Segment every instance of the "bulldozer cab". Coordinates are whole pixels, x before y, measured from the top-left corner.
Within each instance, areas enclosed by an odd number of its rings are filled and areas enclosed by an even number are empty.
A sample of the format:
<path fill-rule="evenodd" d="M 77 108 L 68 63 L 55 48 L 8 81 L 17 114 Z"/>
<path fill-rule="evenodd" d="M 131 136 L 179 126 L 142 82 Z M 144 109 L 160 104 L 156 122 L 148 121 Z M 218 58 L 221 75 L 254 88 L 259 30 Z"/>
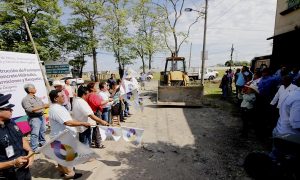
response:
<path fill-rule="evenodd" d="M 199 106 L 201 103 L 200 99 L 201 99 L 203 92 L 203 86 L 189 86 L 189 80 L 188 76 L 186 72 L 185 57 L 168 57 L 166 59 L 164 71 L 161 72 L 160 77 L 157 100 L 158 105 L 185 106 Z"/>
<path fill-rule="evenodd" d="M 161 72 L 160 81 L 160 85 L 163 86 L 186 86 L 187 84 L 187 82 L 185 82 L 186 71 L 185 58 L 183 57 L 168 57 L 170 58 L 166 58 L 165 68 L 163 72 Z"/>

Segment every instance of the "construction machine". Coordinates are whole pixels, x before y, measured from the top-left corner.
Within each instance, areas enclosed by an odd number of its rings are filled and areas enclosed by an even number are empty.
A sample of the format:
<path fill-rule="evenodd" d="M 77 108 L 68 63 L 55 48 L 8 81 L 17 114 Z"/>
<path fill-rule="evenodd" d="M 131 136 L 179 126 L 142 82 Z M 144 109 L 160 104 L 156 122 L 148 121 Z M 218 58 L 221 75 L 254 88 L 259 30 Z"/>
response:
<path fill-rule="evenodd" d="M 171 105 L 197 106 L 201 105 L 201 98 L 203 94 L 203 87 L 199 85 L 197 86 L 191 86 L 189 82 L 189 78 L 186 70 L 185 57 L 177 57 L 174 56 L 166 58 L 165 69 L 160 74 L 160 79 L 158 89 L 158 94 L 157 99 L 158 105 Z"/>

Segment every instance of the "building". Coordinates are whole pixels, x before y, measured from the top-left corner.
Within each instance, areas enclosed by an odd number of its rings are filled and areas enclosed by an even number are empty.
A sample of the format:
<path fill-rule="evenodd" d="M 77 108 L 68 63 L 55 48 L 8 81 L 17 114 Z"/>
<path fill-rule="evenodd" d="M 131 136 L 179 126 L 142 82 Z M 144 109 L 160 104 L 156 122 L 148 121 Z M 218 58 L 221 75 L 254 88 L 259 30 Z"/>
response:
<path fill-rule="evenodd" d="M 274 70 L 278 69 L 281 65 L 285 65 L 289 68 L 296 67 L 300 67 L 300 0 L 277 0 L 277 6 L 275 23 L 274 36 L 267 39 L 273 39 L 273 49 L 270 68 Z"/>

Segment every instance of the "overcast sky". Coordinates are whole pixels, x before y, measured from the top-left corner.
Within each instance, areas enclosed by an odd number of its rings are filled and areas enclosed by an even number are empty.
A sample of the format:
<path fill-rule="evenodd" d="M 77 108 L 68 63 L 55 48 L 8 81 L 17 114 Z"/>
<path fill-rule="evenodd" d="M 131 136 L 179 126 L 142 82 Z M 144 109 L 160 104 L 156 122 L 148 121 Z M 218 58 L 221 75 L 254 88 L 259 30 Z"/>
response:
<path fill-rule="evenodd" d="M 269 37 L 273 36 L 274 30 L 276 6 L 276 0 L 271 0 L 209 0 L 208 15 L 207 43 L 208 59 L 205 65 L 210 66 L 218 64 L 223 64 L 230 59 L 230 53 L 231 45 L 234 44 L 233 60 L 246 60 L 250 61 L 253 57 L 257 56 L 268 55 L 272 53 L 272 40 L 265 40 Z M 192 27 L 188 43 L 183 45 L 179 55 L 186 57 L 187 61 L 189 59 L 190 43 L 192 43 L 191 67 L 199 67 L 202 48 L 204 19 L 202 19 Z M 98 68 L 100 71 L 107 70 L 117 70 L 117 65 L 114 60 L 113 54 L 99 49 L 98 60 Z M 178 30 L 185 30 L 191 22 L 193 22 L 196 16 L 196 12 L 184 12 L 183 16 L 178 25 Z M 204 0 L 186 0 L 185 8 L 190 7 L 194 9 L 201 10 L 204 6 Z M 153 66 L 155 68 L 162 69 L 164 65 L 165 56 L 169 56 L 169 53 L 166 54 L 157 54 L 154 59 Z M 92 61 L 89 59 L 84 71 L 92 71 Z M 141 65 L 140 60 L 137 59 L 133 68 L 137 70 Z"/>

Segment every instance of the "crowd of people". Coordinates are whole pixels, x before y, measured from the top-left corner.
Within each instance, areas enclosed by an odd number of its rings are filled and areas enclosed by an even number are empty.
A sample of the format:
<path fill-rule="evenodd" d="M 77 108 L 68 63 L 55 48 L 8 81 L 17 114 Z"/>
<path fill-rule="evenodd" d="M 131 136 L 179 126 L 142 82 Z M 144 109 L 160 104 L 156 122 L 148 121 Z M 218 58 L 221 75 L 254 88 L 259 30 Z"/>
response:
<path fill-rule="evenodd" d="M 71 87 L 68 79 L 65 80 L 65 84 L 59 81 L 54 81 L 53 84 L 54 89 L 50 91 L 49 96 L 52 105 L 44 103 L 40 98 L 36 96 L 37 90 L 33 84 L 24 84 L 24 91 L 28 94 L 22 100 L 22 106 L 28 117 L 28 121 L 31 128 L 29 143 L 20 130 L 11 120 L 14 104 L 9 104 L 10 94 L 6 95 L 0 94 L 0 124 L 1 128 L 0 135 L 0 177 L 8 179 L 31 179 L 29 168 L 33 161 L 33 154 L 38 153 L 40 149 L 46 142 L 45 136 L 46 130 L 46 121 L 44 115 L 45 109 L 49 108 L 50 139 L 68 129 L 71 134 L 88 147 L 101 148 L 105 148 L 101 141 L 101 137 L 99 129 L 96 125 L 109 126 L 121 126 L 120 122 L 125 122 L 126 118 L 132 115 L 129 110 L 129 104 L 121 94 L 121 80 L 115 78 L 115 74 L 111 74 L 111 78 L 104 82 L 97 83 L 91 82 L 86 85 L 81 85 L 77 88 Z M 58 164 L 57 170 L 60 172 L 62 177 L 66 179 L 76 179 L 83 175 L 75 172 L 73 167 L 68 167 Z"/>
<path fill-rule="evenodd" d="M 251 126 L 258 138 L 265 138 L 274 135 L 290 133 L 295 133 L 300 134 L 300 131 L 296 130 L 300 125 L 300 115 L 295 113 L 295 111 L 299 111 L 299 106 L 292 106 L 292 109 L 286 109 L 287 103 L 287 99 L 291 99 L 297 100 L 295 93 L 299 91 L 300 72 L 298 68 L 289 69 L 283 66 L 274 73 L 272 75 L 269 68 L 257 68 L 252 73 L 248 67 L 245 66 L 241 69 L 237 69 L 235 73 L 230 69 L 226 72 L 221 81 L 220 87 L 222 90 L 222 99 L 232 97 L 232 82 L 234 82 L 236 91 L 235 96 L 241 111 L 242 121 L 243 119 L 242 137 L 247 137 Z M 288 118 L 294 118 L 291 123 Z M 291 116 L 299 116 L 296 118 Z M 288 114 L 288 117 L 284 117 Z"/>
<path fill-rule="evenodd" d="M 252 130 L 258 139 L 268 142 L 264 140 L 272 139 L 272 148 L 269 153 L 259 152 L 253 152 L 248 155 L 245 160 L 244 167 L 248 174 L 256 179 L 297 179 L 300 177 L 298 165 L 300 156 L 299 152 L 300 126 L 300 74 L 299 67 L 289 68 L 283 66 L 272 74 L 269 69 L 265 67 L 261 68 L 255 69 L 253 73 L 246 67 L 239 69 L 234 73 L 230 70 L 226 71 L 222 79 L 220 86 L 222 89 L 222 99 L 226 99 L 230 97 L 236 98 L 238 106 L 240 107 L 242 123 L 241 134 L 241 138 L 247 138 Z M 232 96 L 232 81 L 236 87 L 236 95 Z"/>

